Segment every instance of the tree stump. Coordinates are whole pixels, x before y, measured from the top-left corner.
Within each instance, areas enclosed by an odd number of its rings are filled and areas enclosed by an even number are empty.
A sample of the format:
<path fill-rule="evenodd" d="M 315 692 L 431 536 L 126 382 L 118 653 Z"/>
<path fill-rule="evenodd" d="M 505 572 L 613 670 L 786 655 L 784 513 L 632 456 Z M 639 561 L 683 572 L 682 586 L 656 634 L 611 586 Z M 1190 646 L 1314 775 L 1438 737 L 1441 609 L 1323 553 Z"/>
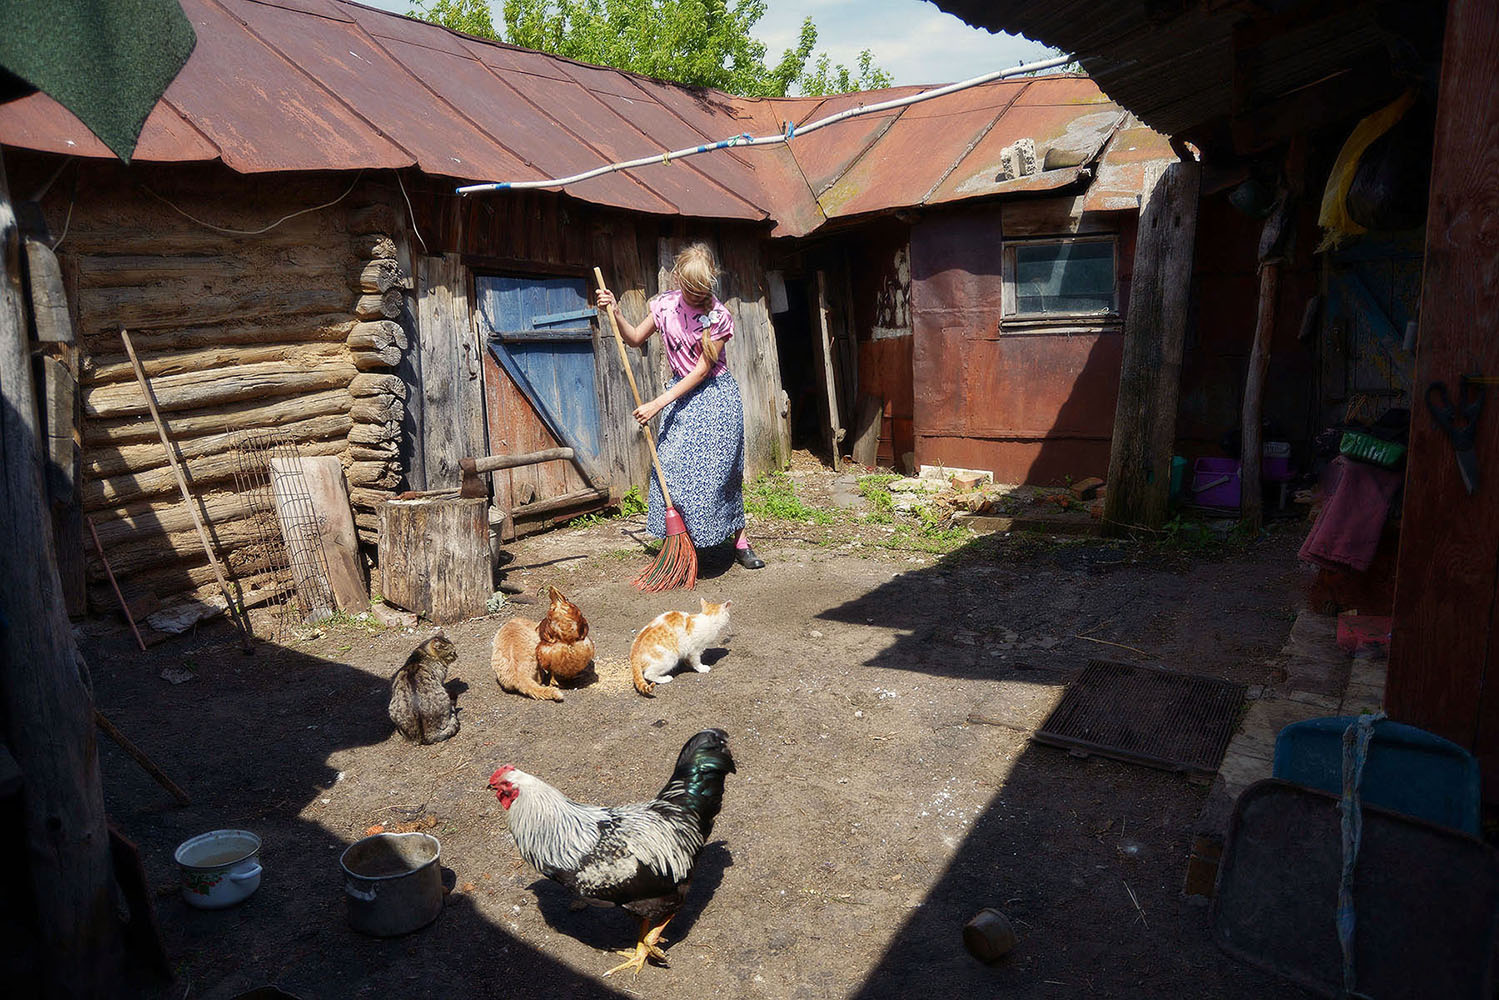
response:
<path fill-rule="evenodd" d="M 379 502 L 379 553 L 381 592 L 386 601 L 443 625 L 484 614 L 493 586 L 486 499 L 437 497 Z"/>

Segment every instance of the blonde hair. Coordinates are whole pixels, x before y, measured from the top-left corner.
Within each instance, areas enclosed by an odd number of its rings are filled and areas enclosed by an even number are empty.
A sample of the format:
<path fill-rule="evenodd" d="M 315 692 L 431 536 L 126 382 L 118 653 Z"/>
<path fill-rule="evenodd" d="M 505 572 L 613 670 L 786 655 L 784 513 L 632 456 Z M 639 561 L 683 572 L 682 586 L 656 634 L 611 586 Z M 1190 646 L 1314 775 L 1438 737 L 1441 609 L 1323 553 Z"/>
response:
<path fill-rule="evenodd" d="M 677 254 L 674 260 L 672 273 L 678 287 L 681 291 L 696 298 L 706 298 L 711 302 L 714 295 L 720 271 L 712 252 L 706 243 L 698 242 L 686 247 Z M 720 346 L 712 340 L 708 330 L 704 329 L 701 342 L 703 354 L 709 358 L 710 365 L 719 362 Z"/>

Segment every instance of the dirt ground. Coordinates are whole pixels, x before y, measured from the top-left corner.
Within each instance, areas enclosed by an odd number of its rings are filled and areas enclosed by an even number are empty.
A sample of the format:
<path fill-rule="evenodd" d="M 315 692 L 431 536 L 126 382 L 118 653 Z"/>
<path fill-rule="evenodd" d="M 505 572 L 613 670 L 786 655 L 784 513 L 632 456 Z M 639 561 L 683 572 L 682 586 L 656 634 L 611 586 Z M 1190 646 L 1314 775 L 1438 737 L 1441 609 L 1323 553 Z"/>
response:
<path fill-rule="evenodd" d="M 372 996 L 877 998 L 978 996 L 1221 997 L 1301 996 L 1294 988 L 1225 957 L 1210 941 L 1208 909 L 1181 896 L 1190 830 L 1207 789 L 1183 777 L 1032 744 L 1020 728 L 969 722 L 978 707 L 1057 685 L 1093 657 L 1143 662 L 1263 685 L 1302 598 L 1294 554 L 1302 529 L 1292 524 L 1233 554 L 1089 541 L 987 535 L 943 556 L 879 547 L 888 527 L 857 516 L 863 501 L 842 480 L 802 462 L 793 475 L 798 494 L 818 509 L 851 508 L 835 526 L 760 520 L 750 527 L 768 568 L 750 573 L 709 552 L 696 593 L 640 594 L 627 581 L 644 564 L 639 517 L 557 530 L 510 545 L 503 585 L 526 596 L 554 583 L 585 611 L 598 646 L 598 679 L 553 705 L 501 693 L 488 667 L 490 637 L 511 615 L 539 616 L 545 608 L 527 603 L 445 629 L 457 644 L 461 733 L 438 747 L 410 746 L 386 719 L 387 676 L 433 628 L 377 630 L 341 621 L 245 656 L 222 623 L 139 654 L 120 631 L 85 636 L 99 706 L 194 797 L 181 809 L 111 743 L 100 746 L 110 816 L 140 846 L 177 978 L 154 997 L 226 998 L 269 983 L 306 1000 Z M 510 761 L 580 800 L 609 804 L 650 798 L 665 781 L 682 742 L 708 725 L 727 730 L 738 765 L 685 907 L 664 936 L 672 968 L 648 967 L 637 979 L 600 978 L 633 941 L 634 921 L 620 910 L 570 910 L 566 893 L 521 863 L 486 777 Z M 347 928 L 338 853 L 372 827 L 407 825 L 440 837 L 450 895 L 437 922 L 403 939 L 366 939 Z M 631 633 L 666 608 L 695 609 L 698 596 L 733 600 L 734 632 L 705 674 L 686 674 L 647 700 L 629 686 L 627 656 Z M 263 838 L 264 883 L 241 907 L 215 912 L 192 910 L 179 898 L 172 849 L 189 836 L 220 827 L 250 828 Z M 985 967 L 963 951 L 960 928 L 978 909 L 993 906 L 1009 915 L 1020 941 L 1007 958 Z M 173 685 L 159 675 L 171 667 L 194 675 Z"/>

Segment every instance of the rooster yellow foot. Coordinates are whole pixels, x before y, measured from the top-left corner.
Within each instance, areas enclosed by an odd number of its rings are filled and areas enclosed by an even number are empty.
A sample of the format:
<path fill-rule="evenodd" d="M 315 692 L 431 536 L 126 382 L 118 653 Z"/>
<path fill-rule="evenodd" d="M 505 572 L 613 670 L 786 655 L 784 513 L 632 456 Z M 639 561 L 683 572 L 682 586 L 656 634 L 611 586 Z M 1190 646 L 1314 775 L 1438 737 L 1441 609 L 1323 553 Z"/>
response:
<path fill-rule="evenodd" d="M 638 975 L 648 959 L 653 959 L 665 968 L 670 966 L 664 951 L 658 946 L 658 942 L 671 916 L 654 926 L 647 920 L 642 919 L 638 940 L 634 949 L 617 951 L 617 953 L 628 957 L 627 961 L 618 965 L 604 973 L 606 977 L 625 968 L 631 969 L 633 975 Z"/>
<path fill-rule="evenodd" d="M 606 977 L 625 969 L 629 969 L 633 975 L 638 975 L 645 965 L 648 959 L 653 959 L 664 967 L 670 967 L 665 954 L 658 946 L 641 941 L 632 949 L 617 950 L 616 954 L 627 956 L 628 960 L 610 969 L 603 974 Z"/>

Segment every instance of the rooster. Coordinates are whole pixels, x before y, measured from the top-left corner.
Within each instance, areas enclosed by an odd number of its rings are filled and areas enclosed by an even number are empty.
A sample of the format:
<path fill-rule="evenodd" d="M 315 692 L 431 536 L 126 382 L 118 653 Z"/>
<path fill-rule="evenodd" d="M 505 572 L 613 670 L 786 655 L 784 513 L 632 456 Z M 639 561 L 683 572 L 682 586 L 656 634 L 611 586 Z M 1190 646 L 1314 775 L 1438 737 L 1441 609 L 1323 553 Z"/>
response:
<path fill-rule="evenodd" d="M 721 805 L 725 775 L 737 771 L 723 730 L 707 729 L 696 734 L 683 746 L 669 781 L 653 801 L 610 807 L 580 804 L 536 777 L 508 765 L 498 768 L 488 780 L 506 814 L 507 821 L 521 857 L 541 874 L 569 888 L 589 903 L 622 907 L 641 919 L 636 947 L 619 953 L 630 958 L 606 972 L 606 976 L 627 968 L 638 975 L 648 958 L 667 964 L 658 940 L 685 898 L 697 855 L 708 839 Z"/>

